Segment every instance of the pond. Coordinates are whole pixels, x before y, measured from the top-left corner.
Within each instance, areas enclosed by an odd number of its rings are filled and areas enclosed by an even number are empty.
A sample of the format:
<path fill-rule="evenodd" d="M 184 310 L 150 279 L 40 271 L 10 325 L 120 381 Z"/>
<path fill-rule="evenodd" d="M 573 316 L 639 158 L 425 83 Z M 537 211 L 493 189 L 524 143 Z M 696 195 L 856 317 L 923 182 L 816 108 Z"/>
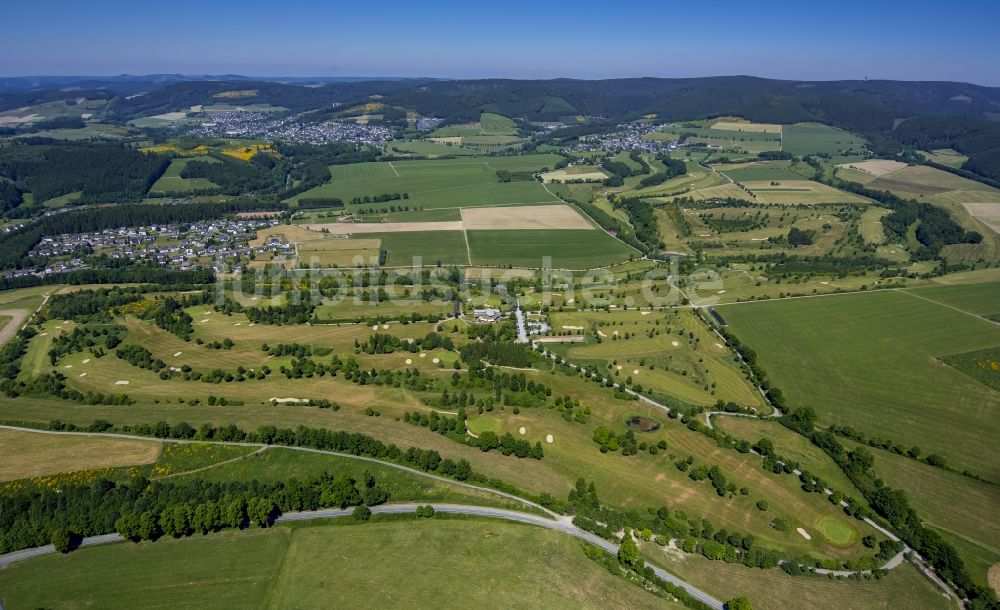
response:
<path fill-rule="evenodd" d="M 639 415 L 633 415 L 625 420 L 625 425 L 630 429 L 639 432 L 652 432 L 661 428 L 660 422 L 653 418 Z"/>

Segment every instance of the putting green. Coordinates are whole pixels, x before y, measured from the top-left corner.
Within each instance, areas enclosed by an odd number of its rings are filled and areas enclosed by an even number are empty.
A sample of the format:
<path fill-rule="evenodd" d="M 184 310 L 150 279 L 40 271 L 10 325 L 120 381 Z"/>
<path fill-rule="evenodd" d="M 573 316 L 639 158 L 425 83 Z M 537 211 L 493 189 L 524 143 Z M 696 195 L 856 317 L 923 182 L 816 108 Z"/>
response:
<path fill-rule="evenodd" d="M 499 435 L 501 428 L 501 423 L 498 418 L 491 416 L 478 416 L 467 420 L 466 424 L 469 431 L 478 436 L 487 431 L 491 431 Z"/>
<path fill-rule="evenodd" d="M 845 545 L 853 543 L 857 537 L 857 533 L 854 528 L 842 520 L 831 517 L 821 517 L 816 523 L 816 527 L 823 536 L 832 543 L 839 545 Z"/>

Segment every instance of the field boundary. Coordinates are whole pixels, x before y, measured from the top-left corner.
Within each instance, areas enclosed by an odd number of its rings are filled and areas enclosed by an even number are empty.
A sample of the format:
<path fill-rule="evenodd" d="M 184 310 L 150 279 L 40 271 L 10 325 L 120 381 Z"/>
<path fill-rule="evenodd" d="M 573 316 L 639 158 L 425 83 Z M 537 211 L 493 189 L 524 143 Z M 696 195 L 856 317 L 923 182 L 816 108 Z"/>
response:
<path fill-rule="evenodd" d="M 908 292 L 905 289 L 894 288 L 892 290 L 905 294 L 909 296 L 933 303 L 953 310 L 989 323 L 1000 327 L 1000 322 L 994 321 L 965 310 L 925 297 Z"/>

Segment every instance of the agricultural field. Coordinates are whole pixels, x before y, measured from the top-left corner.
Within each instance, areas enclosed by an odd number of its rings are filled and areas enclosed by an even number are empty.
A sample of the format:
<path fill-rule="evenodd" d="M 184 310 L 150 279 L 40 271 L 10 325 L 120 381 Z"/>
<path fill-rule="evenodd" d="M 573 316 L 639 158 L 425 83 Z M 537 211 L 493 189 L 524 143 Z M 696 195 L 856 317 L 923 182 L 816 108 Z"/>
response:
<path fill-rule="evenodd" d="M 798 124 L 784 126 L 782 133 L 781 150 L 796 155 L 804 155 L 814 153 L 838 154 L 844 151 L 860 149 L 865 145 L 864 139 L 848 132 L 829 126 L 816 123 L 800 123 Z"/>
<path fill-rule="evenodd" d="M 335 525 L 289 528 L 257 529 L 136 545 L 127 543 L 82 550 L 68 557 L 52 556 L 15 566 L 0 573 L 5 605 L 12 607 L 60 607 L 81 602 L 107 608 L 155 607 L 162 604 L 177 608 L 316 607 L 352 608 L 367 605 L 456 606 L 469 603 L 558 608 L 600 608 L 621 602 L 636 608 L 682 608 L 612 575 L 585 556 L 580 543 L 564 535 L 534 527 L 493 521 L 436 519 L 429 521 L 375 522 L 363 526 Z M 428 558 L 418 579 L 412 579 L 414 553 Z M 178 598 L 177 581 L 183 578 L 185 593 Z M 492 577 L 488 582 L 480 578 L 487 565 Z M 398 587 L 401 578 L 411 583 L 406 587 Z"/>
<path fill-rule="evenodd" d="M 750 181 L 765 181 L 802 180 L 803 176 L 791 170 L 789 161 L 771 161 L 769 162 L 756 162 L 736 164 L 719 165 L 712 167 L 734 181 L 744 183 Z"/>
<path fill-rule="evenodd" d="M 543 267 L 544 257 L 550 257 L 552 268 L 587 269 L 606 266 L 623 261 L 638 254 L 634 249 L 612 237 L 603 230 L 544 229 L 540 230 L 471 230 L 466 232 L 473 265 L 503 266 L 508 265 L 536 268 Z"/>
<path fill-rule="evenodd" d="M 344 201 L 349 210 L 373 207 L 378 208 L 403 205 L 413 209 L 458 208 L 479 206 L 553 203 L 559 200 L 546 192 L 541 184 L 535 181 L 499 182 L 496 172 L 500 170 L 517 171 L 539 171 L 546 167 L 552 167 L 560 158 L 553 155 L 530 155 L 512 158 L 508 163 L 503 159 L 491 159 L 487 161 L 475 159 L 450 159 L 438 161 L 405 161 L 331 166 L 332 180 L 328 183 L 295 196 L 289 201 L 296 201 L 301 198 L 338 198 Z M 354 199 L 374 196 L 385 193 L 407 193 L 409 199 L 378 204 L 351 204 Z"/>
<path fill-rule="evenodd" d="M 998 431 L 995 412 L 1000 403 L 1000 393 L 941 362 L 942 357 L 994 346 L 1000 342 L 1000 326 L 975 313 L 988 302 L 992 310 L 1000 300 L 997 283 L 972 286 L 922 288 L 908 292 L 894 291 L 732 305 L 718 308 L 734 333 L 757 352 L 762 366 L 785 395 L 789 406 L 813 406 L 821 422 L 847 425 L 910 447 L 919 446 L 925 454 L 937 453 L 945 457 L 948 463 L 994 480 L 1000 472 L 992 451 L 992 439 Z M 776 324 L 781 324 L 782 334 L 771 332 Z"/>
<path fill-rule="evenodd" d="M 542 179 L 546 182 L 565 182 L 572 181 L 599 182 L 608 178 L 608 174 L 598 167 L 590 165 L 576 165 L 563 169 L 546 172 L 541 175 Z"/>
<path fill-rule="evenodd" d="M 928 160 L 933 162 L 952 167 L 959 168 L 968 160 L 968 156 L 964 155 L 952 149 L 936 149 L 931 151 L 920 151 L 921 155 Z"/>
<path fill-rule="evenodd" d="M 155 440 L 107 439 L 80 437 L 68 438 L 40 433 L 0 429 L 0 481 L 39 477 L 81 470 L 149 464 L 158 460 L 162 445 Z"/>
<path fill-rule="evenodd" d="M 1000 488 L 994 483 L 980 481 L 921 463 L 909 457 L 882 450 L 872 450 L 875 456 L 874 472 L 893 486 L 906 492 L 914 507 L 923 517 L 926 523 L 956 545 L 966 562 L 974 567 L 973 575 L 980 584 L 986 585 L 989 568 L 1000 561 L 1000 526 L 993 517 L 996 507 L 1000 502 Z M 858 445 L 844 438 L 845 445 L 853 449 Z"/>
<path fill-rule="evenodd" d="M 764 180 L 746 181 L 742 183 L 759 202 L 784 205 L 807 204 L 834 204 L 838 203 L 863 204 L 869 202 L 866 198 L 833 188 L 823 184 L 809 180 L 801 179 L 790 179 L 786 180 Z"/>
<path fill-rule="evenodd" d="M 173 159 L 166 171 L 150 188 L 150 195 L 161 193 L 183 193 L 205 189 L 215 189 L 219 186 L 204 178 L 182 178 L 181 174 L 188 162 L 192 160 L 219 163 L 217 159 L 207 156 L 199 157 L 184 157 Z"/>
<path fill-rule="evenodd" d="M 758 600 L 767 600 L 768 607 L 805 607 L 821 610 L 839 610 L 846 608 L 861 610 L 894 610 L 901 607 L 946 610 L 957 610 L 958 605 L 942 596 L 939 590 L 913 566 L 906 562 L 880 581 L 841 581 L 820 577 L 792 577 L 780 571 L 762 571 L 735 565 L 713 562 L 698 556 L 677 556 L 655 549 L 645 555 L 658 560 L 669 570 L 694 582 L 705 583 L 706 589 L 722 599 L 738 594 L 745 595 L 756 605 Z"/>

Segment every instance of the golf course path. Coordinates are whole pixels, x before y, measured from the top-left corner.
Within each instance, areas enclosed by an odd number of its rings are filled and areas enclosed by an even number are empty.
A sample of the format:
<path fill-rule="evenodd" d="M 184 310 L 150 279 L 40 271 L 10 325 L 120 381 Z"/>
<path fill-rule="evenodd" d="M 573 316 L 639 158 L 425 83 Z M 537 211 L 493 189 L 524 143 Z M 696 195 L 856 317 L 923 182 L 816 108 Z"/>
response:
<path fill-rule="evenodd" d="M 4 344 L 12 338 L 18 331 L 31 312 L 25 309 L 10 309 L 6 310 L 0 310 L 0 315 L 12 318 L 0 331 L 0 345 Z"/>
<path fill-rule="evenodd" d="M 436 475 L 417 469 L 370 457 L 314 448 L 280 445 L 270 445 L 262 443 L 218 441 L 187 439 L 158 439 L 162 442 L 180 444 L 207 444 L 265 449 L 271 447 L 338 457 L 378 464 L 410 473 L 422 477 L 431 479 L 464 488 L 486 493 L 512 500 L 545 513 L 552 519 L 558 520 L 560 515 L 541 505 L 513 494 L 490 488 L 482 487 Z M 146 441 L 158 440 L 154 437 L 112 433 L 73 431 L 56 431 L 17 426 L 0 425 L 0 429 L 55 435 L 65 435 L 142 440 Z"/>
<path fill-rule="evenodd" d="M 496 508 L 466 505 L 444 504 L 431 504 L 435 512 L 470 515 L 478 517 L 514 521 L 547 528 L 578 538 L 614 554 L 618 553 L 618 545 L 576 527 L 567 516 L 554 521 L 538 515 Z M 723 610 L 724 606 L 722 602 L 702 590 L 656 566 L 650 566 L 659 578 L 685 589 L 688 594 L 716 610 Z M 354 509 L 326 509 L 322 510 L 285 513 L 276 518 L 274 522 L 291 522 L 349 516 Z M 0 556 L 0 569 L 15 562 L 56 553 L 54 546 L 50 544 L 45 546 L 22 550 Z M 372 514 L 399 514 L 415 512 L 419 504 L 390 504 L 370 507 Z M 78 547 L 87 547 L 124 541 L 123 537 L 117 533 L 84 538 Z"/>

